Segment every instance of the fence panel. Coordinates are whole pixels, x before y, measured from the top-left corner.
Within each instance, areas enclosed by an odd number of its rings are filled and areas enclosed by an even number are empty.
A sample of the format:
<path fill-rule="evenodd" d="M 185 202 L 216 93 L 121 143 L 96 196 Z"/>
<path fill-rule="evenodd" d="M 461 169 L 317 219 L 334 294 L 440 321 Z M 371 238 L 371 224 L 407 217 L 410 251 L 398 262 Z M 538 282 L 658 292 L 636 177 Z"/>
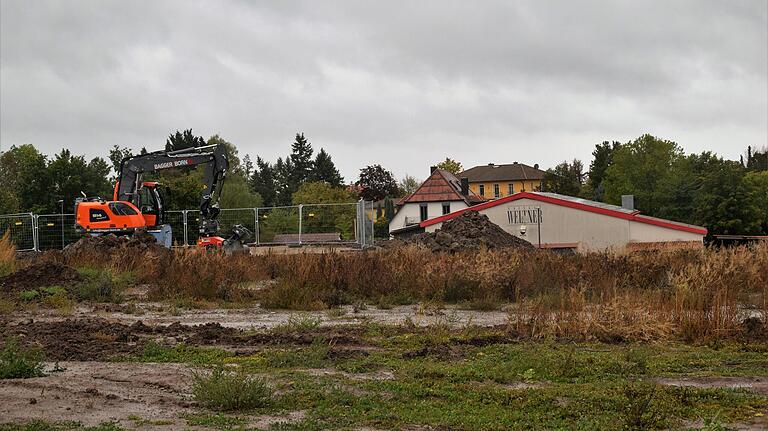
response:
<path fill-rule="evenodd" d="M 301 206 L 301 244 L 340 243 L 356 243 L 355 227 L 357 212 L 357 203 L 341 203 L 339 204 L 309 204 Z"/>
<path fill-rule="evenodd" d="M 231 235 L 233 225 L 241 225 L 248 229 L 251 233 L 251 237 L 247 239 L 248 244 L 256 242 L 256 208 L 239 208 L 237 209 L 222 209 L 218 218 L 220 231 L 219 235 L 225 238 Z"/>
<path fill-rule="evenodd" d="M 172 244 L 175 246 L 182 246 L 186 244 L 185 233 L 186 228 L 185 223 L 185 211 L 177 210 L 165 211 L 165 222 L 171 226 L 172 236 Z"/>
<path fill-rule="evenodd" d="M 253 234 L 249 241 L 258 245 L 285 244 L 355 243 L 362 247 L 373 245 L 375 214 L 372 202 L 360 201 L 356 203 L 322 204 L 311 204 L 292 206 L 256 208 L 223 209 L 219 215 L 220 235 L 225 237 L 230 234 L 232 226 L 239 224 L 249 229 Z M 18 214 L 0 215 L 0 236 L 8 232 L 19 251 L 60 249 L 76 241 L 82 236 L 74 230 L 75 214 Z M 166 212 L 166 223 L 170 224 L 173 232 L 173 244 L 178 246 L 195 245 L 199 237 L 199 209 Z"/>
<path fill-rule="evenodd" d="M 36 245 L 34 222 L 34 216 L 30 213 L 25 214 L 18 214 L 0 215 L 0 237 L 8 233 L 12 242 L 16 245 L 18 251 L 27 251 L 34 250 Z"/>
<path fill-rule="evenodd" d="M 46 250 L 62 249 L 66 246 L 77 241 L 82 235 L 75 231 L 74 227 L 75 223 L 75 214 L 42 214 L 36 216 L 37 238 L 37 250 L 41 251 Z"/>
<path fill-rule="evenodd" d="M 299 206 L 286 206 L 280 207 L 257 208 L 258 219 L 257 240 L 257 244 L 299 244 L 300 240 L 299 236 L 300 228 L 300 210 Z"/>

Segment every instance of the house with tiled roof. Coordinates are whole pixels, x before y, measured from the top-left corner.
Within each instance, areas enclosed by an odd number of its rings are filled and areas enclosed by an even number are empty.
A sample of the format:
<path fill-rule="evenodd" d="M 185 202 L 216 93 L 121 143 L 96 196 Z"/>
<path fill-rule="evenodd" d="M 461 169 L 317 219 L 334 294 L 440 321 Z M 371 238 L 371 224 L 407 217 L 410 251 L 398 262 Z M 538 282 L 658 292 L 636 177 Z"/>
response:
<path fill-rule="evenodd" d="M 429 177 L 412 193 L 396 202 L 399 209 L 389 224 L 389 233 L 398 233 L 413 228 L 419 228 L 419 223 L 484 202 L 483 198 L 470 190 L 468 181 L 464 179 L 460 180 L 451 173 L 433 166 Z"/>
<path fill-rule="evenodd" d="M 532 167 L 521 163 L 516 162 L 509 164 L 496 164 L 492 163 L 473 167 L 458 174 L 458 178 L 467 178 L 472 192 L 486 199 L 499 199 L 520 192 L 541 190 L 541 186 L 545 171 L 541 170 L 537 163 Z"/>

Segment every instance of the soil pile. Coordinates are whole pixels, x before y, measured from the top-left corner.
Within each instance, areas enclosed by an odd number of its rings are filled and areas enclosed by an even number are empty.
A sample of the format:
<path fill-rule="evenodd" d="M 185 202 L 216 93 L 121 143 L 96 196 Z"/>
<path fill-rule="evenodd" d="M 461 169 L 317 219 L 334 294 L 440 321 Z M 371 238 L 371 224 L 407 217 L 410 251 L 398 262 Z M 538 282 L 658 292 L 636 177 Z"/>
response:
<path fill-rule="evenodd" d="M 103 253 L 112 251 L 121 248 L 130 248 L 139 251 L 166 251 L 165 247 L 158 244 L 154 236 L 142 230 L 138 230 L 132 236 L 118 236 L 111 234 L 96 236 L 86 236 L 74 243 L 66 246 L 63 251 L 64 255 L 67 256 L 84 253 Z"/>
<path fill-rule="evenodd" d="M 82 278 L 74 268 L 59 263 L 49 262 L 40 262 L 32 264 L 4 277 L 0 278 L 0 286 L 5 290 L 22 290 L 31 289 L 49 286 L 62 286 L 71 284 L 82 281 Z"/>
<path fill-rule="evenodd" d="M 130 325 L 114 322 L 101 318 L 82 318 L 59 321 L 28 321 L 12 324 L 0 320 L 0 334 L 7 334 L 18 338 L 24 345 L 34 345 L 42 348 L 48 360 L 74 360 L 81 361 L 108 360 L 118 355 L 141 353 L 149 340 L 158 340 L 164 344 L 183 343 L 196 346 L 218 346 L 235 351 L 245 348 L 258 349 L 273 345 L 288 345 L 305 346 L 310 345 L 318 339 L 322 339 L 334 346 L 334 354 L 349 354 L 349 348 L 363 345 L 362 330 L 343 328 L 319 328 L 309 331 L 293 331 L 281 333 L 267 331 L 254 333 L 226 327 L 214 322 L 193 326 L 183 325 L 176 323 L 166 326 L 148 326 L 139 321 Z M 4 340 L 0 338 L 0 349 Z"/>
<path fill-rule="evenodd" d="M 469 250 L 476 250 L 484 247 L 490 249 L 506 248 L 510 247 L 524 249 L 533 249 L 532 245 L 528 242 L 508 233 L 496 224 L 490 221 L 488 217 L 475 211 L 468 211 L 443 223 L 441 229 L 432 233 L 422 233 L 409 238 L 407 242 L 425 245 L 435 252 L 455 252 Z"/>

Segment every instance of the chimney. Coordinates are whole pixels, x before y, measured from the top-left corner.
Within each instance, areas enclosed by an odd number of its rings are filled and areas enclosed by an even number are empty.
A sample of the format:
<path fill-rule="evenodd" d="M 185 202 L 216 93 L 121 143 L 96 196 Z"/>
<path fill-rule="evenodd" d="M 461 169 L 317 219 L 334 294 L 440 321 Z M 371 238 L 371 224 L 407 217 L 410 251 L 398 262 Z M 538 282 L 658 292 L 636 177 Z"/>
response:
<path fill-rule="evenodd" d="M 622 205 L 621 203 L 622 208 L 630 210 L 635 210 L 634 203 L 634 195 L 623 195 L 622 194 L 621 199 Z"/>
<path fill-rule="evenodd" d="M 539 165 L 537 162 L 533 167 L 538 170 L 539 169 Z"/>
<path fill-rule="evenodd" d="M 461 194 L 464 196 L 468 196 L 469 190 L 469 184 L 468 179 L 467 177 L 463 177 L 460 179 L 461 183 Z"/>
<path fill-rule="evenodd" d="M 437 166 L 431 166 L 430 169 L 430 175 L 434 173 L 437 169 Z"/>

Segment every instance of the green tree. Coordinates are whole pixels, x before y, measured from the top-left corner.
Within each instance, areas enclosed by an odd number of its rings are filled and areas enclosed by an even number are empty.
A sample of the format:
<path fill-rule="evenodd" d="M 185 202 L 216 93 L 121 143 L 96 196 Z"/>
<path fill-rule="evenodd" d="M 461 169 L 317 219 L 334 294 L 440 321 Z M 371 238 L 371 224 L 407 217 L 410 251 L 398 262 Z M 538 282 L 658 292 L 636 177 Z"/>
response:
<path fill-rule="evenodd" d="M 753 151 L 752 146 L 748 146 L 747 153 L 747 159 L 744 164 L 749 171 L 768 171 L 768 146 L 761 151 L 759 150 Z"/>
<path fill-rule="evenodd" d="M 553 169 L 551 168 L 546 171 L 542 181 L 542 187 L 543 191 L 557 193 L 570 196 L 579 196 L 581 192 L 584 180 L 583 165 L 580 160 L 575 159 L 570 163 L 566 161 L 559 164 Z"/>
<path fill-rule="evenodd" d="M 391 198 L 387 197 L 386 199 L 385 197 L 385 216 L 388 221 L 391 221 L 395 215 L 394 206 L 393 202 Z"/>
<path fill-rule="evenodd" d="M 276 191 L 275 176 L 272 166 L 268 162 L 264 161 L 261 157 L 257 156 L 256 161 L 256 165 L 250 178 L 250 188 L 261 196 L 263 200 L 263 204 L 267 206 L 272 206 L 276 205 L 276 201 L 277 195 Z"/>
<path fill-rule="evenodd" d="M 273 168 L 275 183 L 275 192 L 276 196 L 275 201 L 276 205 L 290 205 L 292 195 L 296 188 L 298 188 L 298 184 L 294 183 L 294 166 L 289 156 L 284 162 L 282 158 L 279 157 Z"/>
<path fill-rule="evenodd" d="M 604 190 L 603 183 L 605 178 L 605 174 L 613 159 L 613 153 L 621 144 L 615 141 L 611 142 L 606 141 L 596 145 L 592 153 L 593 159 L 589 166 L 588 177 L 584 191 L 588 198 L 598 201 L 603 201 Z"/>
<path fill-rule="evenodd" d="M 464 170 L 461 163 L 453 159 L 445 157 L 447 158 L 435 166 L 440 169 L 450 172 L 455 175 Z"/>
<path fill-rule="evenodd" d="M 361 188 L 360 196 L 366 200 L 377 201 L 389 196 L 397 196 L 398 192 L 398 186 L 392 173 L 384 168 L 380 165 L 376 164 L 361 169 L 359 179 L 355 184 Z"/>
<path fill-rule="evenodd" d="M 303 133 L 296 133 L 295 140 L 292 144 L 292 151 L 288 159 L 291 163 L 291 172 L 290 179 L 291 183 L 289 187 L 291 194 L 303 183 L 309 180 L 314 167 L 313 157 L 313 149 L 311 145 L 305 137 Z"/>
<path fill-rule="evenodd" d="M 48 212 L 54 209 L 49 207 L 51 200 L 51 186 L 47 168 L 47 158 L 30 143 L 18 146 L 14 146 L 0 155 L 0 187 L 8 197 L 4 197 L 3 207 L 5 212 Z"/>
<path fill-rule="evenodd" d="M 107 199 L 111 199 L 113 190 L 107 178 L 110 171 L 110 164 L 100 158 L 95 158 L 87 163 L 84 156 L 73 156 L 67 148 L 58 153 L 47 167 L 52 193 L 46 206 L 49 211 L 56 211 L 56 204 L 59 199 L 64 200 L 64 206 L 71 209 L 74 205 L 74 200 L 83 193 L 90 197 L 97 196 Z"/>
<path fill-rule="evenodd" d="M 760 228 L 761 234 L 768 235 L 768 170 L 764 171 L 747 173 L 744 178 L 745 183 L 750 190 L 752 195 L 759 210 Z"/>
<path fill-rule="evenodd" d="M 128 148 L 123 148 L 115 144 L 109 152 L 109 158 L 114 175 L 116 179 L 120 172 L 121 162 L 123 159 L 134 156 L 132 150 Z"/>
<path fill-rule="evenodd" d="M 420 181 L 414 177 L 407 174 L 400 180 L 398 188 L 403 196 L 407 196 L 416 191 L 420 185 Z"/>
<path fill-rule="evenodd" d="M 205 139 L 201 136 L 195 136 L 192 131 L 192 129 L 186 129 L 183 133 L 178 131 L 168 136 L 165 148 L 166 151 L 171 151 L 195 147 L 204 146 L 206 143 Z"/>
<path fill-rule="evenodd" d="M 618 146 L 613 152 L 612 161 L 606 170 L 603 182 L 605 193 L 605 201 L 617 205 L 621 203 L 621 195 L 628 194 L 633 194 L 638 208 L 648 214 L 657 214 L 662 204 L 662 198 L 656 186 L 670 174 L 672 165 L 683 155 L 682 149 L 674 142 L 660 139 L 650 135 L 646 134 L 629 143 Z"/>
<path fill-rule="evenodd" d="M 706 226 L 712 234 L 755 234 L 761 232 L 761 209 L 758 203 L 759 198 L 754 188 L 750 187 L 745 179 L 745 169 L 740 163 L 731 161 L 724 161 L 714 170 L 706 173 L 702 180 L 701 190 L 695 201 L 695 218 L 699 224 Z"/>
<path fill-rule="evenodd" d="M 316 157 L 313 164 L 313 170 L 310 176 L 310 181 L 323 181 L 334 187 L 339 187 L 343 185 L 343 179 L 328 153 L 322 148 L 321 148 Z"/>
<path fill-rule="evenodd" d="M 349 192 L 346 188 L 340 187 L 334 187 L 325 182 L 320 181 L 316 182 L 310 182 L 302 184 L 292 197 L 292 205 L 304 204 L 325 203 L 348 203 L 355 202 L 356 198 L 353 193 Z"/>

